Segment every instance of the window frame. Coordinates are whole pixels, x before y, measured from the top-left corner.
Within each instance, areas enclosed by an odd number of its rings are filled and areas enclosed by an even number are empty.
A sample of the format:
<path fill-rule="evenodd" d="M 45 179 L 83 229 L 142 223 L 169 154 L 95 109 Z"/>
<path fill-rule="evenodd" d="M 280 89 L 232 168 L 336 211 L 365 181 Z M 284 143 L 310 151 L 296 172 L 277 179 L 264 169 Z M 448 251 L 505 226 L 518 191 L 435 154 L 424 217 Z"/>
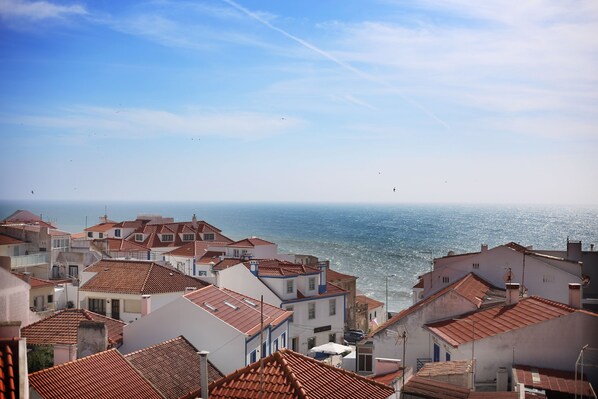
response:
<path fill-rule="evenodd" d="M 308 320 L 312 320 L 316 319 L 316 303 L 314 302 L 309 302 L 308 305 Z"/>
<path fill-rule="evenodd" d="M 329 316 L 335 316 L 336 314 L 336 299 L 334 298 L 329 300 Z"/>
<path fill-rule="evenodd" d="M 286 293 L 289 294 L 293 294 L 294 292 L 294 280 L 292 279 L 288 279 L 286 282 Z"/>
<path fill-rule="evenodd" d="M 316 289 L 316 278 L 314 277 L 309 277 L 308 280 L 308 290 L 312 291 Z"/>

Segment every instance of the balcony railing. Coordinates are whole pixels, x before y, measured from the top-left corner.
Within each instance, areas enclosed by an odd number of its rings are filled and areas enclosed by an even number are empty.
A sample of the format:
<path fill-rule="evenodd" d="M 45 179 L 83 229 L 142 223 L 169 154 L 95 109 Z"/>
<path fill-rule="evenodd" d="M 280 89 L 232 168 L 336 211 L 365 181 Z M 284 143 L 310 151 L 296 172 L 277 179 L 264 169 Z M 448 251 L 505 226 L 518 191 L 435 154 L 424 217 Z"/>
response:
<path fill-rule="evenodd" d="M 49 263 L 49 259 L 50 253 L 48 252 L 40 252 L 40 253 L 18 256 L 11 256 L 11 268 L 14 269 L 29 267 L 40 265 L 47 264 Z"/>

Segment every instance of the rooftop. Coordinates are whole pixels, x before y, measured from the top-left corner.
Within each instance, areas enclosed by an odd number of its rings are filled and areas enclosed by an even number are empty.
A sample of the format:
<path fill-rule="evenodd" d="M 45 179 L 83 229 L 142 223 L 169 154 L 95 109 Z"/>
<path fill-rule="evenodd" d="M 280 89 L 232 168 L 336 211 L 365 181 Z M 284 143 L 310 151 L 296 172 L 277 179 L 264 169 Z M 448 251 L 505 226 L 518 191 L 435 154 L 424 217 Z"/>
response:
<path fill-rule="evenodd" d="M 257 237 L 249 237 L 251 238 L 247 238 L 228 244 L 229 247 L 235 247 L 250 248 L 258 246 L 269 245 L 275 245 L 277 244 L 262 239 Z"/>
<path fill-rule="evenodd" d="M 371 310 L 384 306 L 384 302 L 378 301 L 374 299 L 368 297 L 364 295 L 357 295 L 356 298 L 356 302 L 358 303 L 362 303 L 367 304 L 368 308 L 368 310 Z"/>
<path fill-rule="evenodd" d="M 0 399 L 20 398 L 19 385 L 19 341 L 17 338 L 11 339 L 4 339 L 0 339 Z"/>
<path fill-rule="evenodd" d="M 0 245 L 12 245 L 25 244 L 26 242 L 9 236 L 4 234 L 0 234 Z"/>
<path fill-rule="evenodd" d="M 522 383 L 527 387 L 549 391 L 571 394 L 577 394 L 584 397 L 597 397 L 591 384 L 587 380 L 581 381 L 579 374 L 577 380 L 577 388 L 575 385 L 576 380 L 574 372 L 565 371 L 535 367 L 524 365 L 513 365 L 513 374 L 516 380 L 514 383 Z"/>
<path fill-rule="evenodd" d="M 429 379 L 419 376 L 414 376 L 407 381 L 404 387 L 404 392 L 410 394 L 417 395 L 418 398 L 435 399 L 518 399 L 518 392 L 480 392 L 472 391 L 466 388 L 445 382 Z"/>
<path fill-rule="evenodd" d="M 109 222 L 105 223 L 101 223 L 90 227 L 85 229 L 84 231 L 91 232 L 99 232 L 103 233 L 109 230 L 115 226 L 117 224 L 114 222 Z"/>
<path fill-rule="evenodd" d="M 200 393 L 200 385 L 201 377 L 198 350 L 183 337 L 181 336 L 147 348 L 125 355 L 125 359 L 129 362 L 168 399 L 174 399 L 188 396 L 195 397 Z M 225 376 L 208 360 L 208 382 L 211 383 Z"/>
<path fill-rule="evenodd" d="M 322 398 L 333 399 L 339 398 L 370 399 L 384 399 L 394 393 L 394 389 L 372 380 L 342 369 L 336 368 L 313 359 L 286 349 L 282 349 L 263 359 L 263 384 L 262 389 L 264 397 L 286 399 L 318 399 Z M 260 362 L 256 362 L 233 373 L 210 385 L 209 390 L 211 399 L 253 398 L 260 396 Z"/>
<path fill-rule="evenodd" d="M 33 373 L 29 375 L 30 386 L 36 390 L 44 399 L 117 398 L 160 399 L 164 397 L 114 348 L 100 353 Z"/>
<path fill-rule="evenodd" d="M 42 279 L 37 278 L 30 275 L 28 277 L 26 274 L 17 272 L 12 272 L 12 274 L 24 281 L 28 283 L 31 287 L 32 288 L 45 287 L 54 286 L 55 284 L 54 282 Z"/>
<path fill-rule="evenodd" d="M 123 335 L 123 328 L 126 323 L 83 309 L 67 309 L 58 312 L 53 315 L 22 328 L 21 333 L 23 337 L 27 338 L 27 344 L 41 345 L 68 344 L 77 344 L 77 335 L 79 323 L 84 320 L 89 320 L 103 322 L 105 323 L 107 330 L 109 344 L 113 345 L 117 343 L 122 343 Z"/>
<path fill-rule="evenodd" d="M 105 292 L 131 294 L 155 294 L 173 292 L 184 292 L 187 287 L 194 287 L 199 288 L 204 287 L 208 284 L 172 268 L 160 265 L 154 262 L 129 260 L 114 260 L 104 259 L 85 269 L 84 272 L 94 272 L 98 273 L 80 287 L 81 291 Z"/>

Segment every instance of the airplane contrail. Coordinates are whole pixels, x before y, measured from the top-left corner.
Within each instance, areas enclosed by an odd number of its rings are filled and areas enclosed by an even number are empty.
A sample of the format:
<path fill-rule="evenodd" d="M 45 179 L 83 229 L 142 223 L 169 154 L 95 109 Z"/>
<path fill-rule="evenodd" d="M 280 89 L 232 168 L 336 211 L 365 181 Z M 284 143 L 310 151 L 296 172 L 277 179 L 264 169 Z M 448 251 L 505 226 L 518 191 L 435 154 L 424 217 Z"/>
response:
<path fill-rule="evenodd" d="M 224 2 L 271 29 L 294 41 L 326 58 L 347 70 L 367 80 L 381 84 L 394 90 L 399 90 L 394 86 L 384 80 L 371 75 L 335 57 L 329 53 L 306 41 L 284 30 L 273 25 L 263 18 L 232 0 L 221 0 Z M 451 130 L 448 124 L 422 105 L 400 93 L 397 93 L 403 100 L 411 104 L 439 123 L 448 130 Z"/>

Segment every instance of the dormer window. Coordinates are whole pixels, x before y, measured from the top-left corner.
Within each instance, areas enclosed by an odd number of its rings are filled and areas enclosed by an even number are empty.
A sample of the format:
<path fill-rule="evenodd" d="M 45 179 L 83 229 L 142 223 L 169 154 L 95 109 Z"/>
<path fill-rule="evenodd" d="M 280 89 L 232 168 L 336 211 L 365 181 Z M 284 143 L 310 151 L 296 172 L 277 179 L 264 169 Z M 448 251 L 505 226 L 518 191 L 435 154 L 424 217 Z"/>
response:
<path fill-rule="evenodd" d="M 183 234 L 183 241 L 193 241 L 195 237 L 194 234 Z"/>
<path fill-rule="evenodd" d="M 174 238 L 173 234 L 162 234 L 162 242 L 171 242 L 175 239 Z"/>
<path fill-rule="evenodd" d="M 135 234 L 135 241 L 138 242 L 142 242 L 143 240 L 143 234 Z"/>
<path fill-rule="evenodd" d="M 310 277 L 308 281 L 308 290 L 312 291 L 315 290 L 316 282 L 316 278 L 314 277 Z"/>
<path fill-rule="evenodd" d="M 203 238 L 205 239 L 203 240 L 209 241 L 213 241 L 215 237 L 214 238 L 214 233 L 204 233 Z"/>
<path fill-rule="evenodd" d="M 286 290 L 287 294 L 291 294 L 294 293 L 294 281 L 292 280 L 287 280 L 286 285 Z"/>

